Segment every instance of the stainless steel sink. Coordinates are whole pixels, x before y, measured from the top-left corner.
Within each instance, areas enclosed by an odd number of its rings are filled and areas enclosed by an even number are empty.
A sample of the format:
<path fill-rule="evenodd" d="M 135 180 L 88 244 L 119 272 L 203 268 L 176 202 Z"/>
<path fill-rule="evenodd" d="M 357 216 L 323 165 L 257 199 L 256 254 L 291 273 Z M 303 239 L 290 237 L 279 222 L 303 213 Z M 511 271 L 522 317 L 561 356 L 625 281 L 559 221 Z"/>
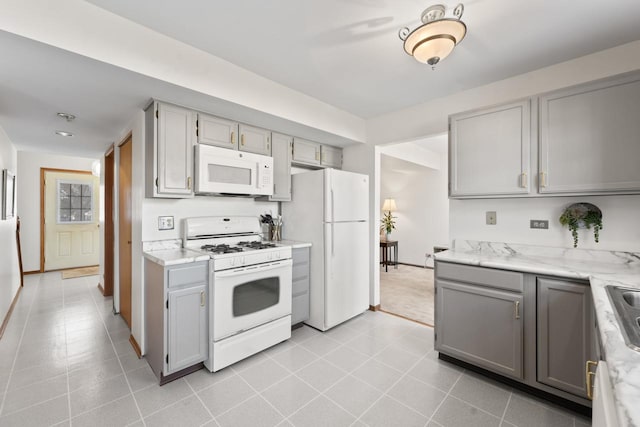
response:
<path fill-rule="evenodd" d="M 607 286 L 606 290 L 614 309 L 614 312 L 619 323 L 627 346 L 637 351 L 640 351 L 640 290 L 636 289 L 632 289 L 616 286 Z"/>

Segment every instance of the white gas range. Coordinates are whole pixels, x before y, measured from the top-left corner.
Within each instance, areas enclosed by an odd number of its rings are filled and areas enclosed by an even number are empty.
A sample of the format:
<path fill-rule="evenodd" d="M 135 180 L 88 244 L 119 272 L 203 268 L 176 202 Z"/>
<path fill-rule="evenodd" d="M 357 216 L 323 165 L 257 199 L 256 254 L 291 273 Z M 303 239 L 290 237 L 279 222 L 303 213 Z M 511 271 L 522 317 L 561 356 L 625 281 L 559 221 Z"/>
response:
<path fill-rule="evenodd" d="M 292 265 L 290 246 L 261 241 L 261 228 L 257 217 L 198 217 L 185 219 L 184 226 L 183 244 L 185 248 L 210 254 L 209 323 L 209 356 L 205 364 L 210 371 L 214 372 L 289 338 L 291 334 Z"/>

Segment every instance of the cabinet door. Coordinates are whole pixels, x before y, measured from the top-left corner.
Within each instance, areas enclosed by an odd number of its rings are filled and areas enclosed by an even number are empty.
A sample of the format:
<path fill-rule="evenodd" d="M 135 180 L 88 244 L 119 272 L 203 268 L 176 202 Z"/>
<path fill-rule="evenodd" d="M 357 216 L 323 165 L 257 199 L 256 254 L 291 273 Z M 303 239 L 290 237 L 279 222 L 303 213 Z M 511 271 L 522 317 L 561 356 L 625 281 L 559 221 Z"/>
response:
<path fill-rule="evenodd" d="M 168 351 L 167 362 L 167 375 L 205 360 L 208 352 L 208 329 L 206 295 L 206 286 L 202 285 L 168 292 L 168 334 L 167 347 Z"/>
<path fill-rule="evenodd" d="M 481 286 L 465 285 L 438 279 L 436 295 L 436 350 L 489 370 L 518 379 L 523 379 L 523 298 L 521 294 L 489 289 Z"/>
<path fill-rule="evenodd" d="M 240 137 L 240 144 L 239 149 L 242 151 L 254 153 L 269 156 L 271 156 L 271 132 L 267 130 L 246 125 L 240 123 L 239 127 Z"/>
<path fill-rule="evenodd" d="M 193 196 L 192 184 L 193 158 L 193 135 L 195 127 L 194 113 L 190 110 L 167 104 L 158 104 L 157 137 L 157 194 Z"/>
<path fill-rule="evenodd" d="M 591 307 L 589 287 L 585 284 L 575 283 L 561 280 L 537 278 L 537 320 L 538 342 L 537 368 L 538 381 L 553 387 L 586 398 L 585 377 L 585 362 L 591 358 L 591 340 L 590 335 L 592 330 L 590 326 Z"/>
<path fill-rule="evenodd" d="M 340 148 L 323 145 L 320 147 L 321 153 L 321 164 L 324 166 L 336 168 L 340 169 L 342 166 L 342 149 Z"/>
<path fill-rule="evenodd" d="M 540 193 L 640 192 L 640 168 L 637 163 L 640 158 L 640 122 L 638 113 L 640 109 L 640 76 L 620 80 L 584 85 L 540 96 Z"/>
<path fill-rule="evenodd" d="M 270 200 L 277 201 L 291 201 L 291 162 L 293 138 L 289 136 L 276 133 L 272 133 L 272 149 L 274 180 L 274 190 Z"/>
<path fill-rule="evenodd" d="M 310 307 L 309 304 L 310 271 L 309 256 L 309 248 L 298 248 L 292 250 L 292 258 L 293 262 L 292 271 L 292 308 L 291 321 L 292 325 L 308 320 Z"/>
<path fill-rule="evenodd" d="M 220 118 L 204 114 L 199 114 L 197 123 L 198 131 L 198 143 L 203 144 L 218 146 L 225 148 L 236 149 L 238 148 L 238 123 Z"/>
<path fill-rule="evenodd" d="M 320 165 L 320 144 L 311 141 L 295 138 L 294 141 L 293 157 L 292 158 L 293 162 L 311 165 Z"/>
<path fill-rule="evenodd" d="M 529 193 L 530 119 L 530 99 L 491 108 L 450 116 L 450 197 L 520 195 Z"/>

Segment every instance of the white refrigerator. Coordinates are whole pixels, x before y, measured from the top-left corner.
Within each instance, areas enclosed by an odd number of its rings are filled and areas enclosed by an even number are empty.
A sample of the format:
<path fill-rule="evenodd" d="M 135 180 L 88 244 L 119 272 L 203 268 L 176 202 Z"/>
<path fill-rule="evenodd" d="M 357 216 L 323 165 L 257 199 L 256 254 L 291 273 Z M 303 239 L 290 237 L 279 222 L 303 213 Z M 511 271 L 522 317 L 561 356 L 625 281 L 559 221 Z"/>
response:
<path fill-rule="evenodd" d="M 369 266 L 370 243 L 369 216 L 369 177 L 365 175 L 332 169 L 326 169 L 292 175 L 292 202 L 282 202 L 283 228 L 283 239 L 311 242 L 310 259 L 310 318 L 305 323 L 317 329 L 325 331 L 367 310 L 369 306 L 370 271 Z"/>

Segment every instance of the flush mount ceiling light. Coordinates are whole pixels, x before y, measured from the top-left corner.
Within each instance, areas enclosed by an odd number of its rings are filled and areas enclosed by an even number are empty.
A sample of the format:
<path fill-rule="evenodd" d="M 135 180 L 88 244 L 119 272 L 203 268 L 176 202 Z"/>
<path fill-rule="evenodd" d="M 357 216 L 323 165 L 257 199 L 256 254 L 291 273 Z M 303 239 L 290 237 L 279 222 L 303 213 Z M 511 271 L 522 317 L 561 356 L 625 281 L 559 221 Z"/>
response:
<path fill-rule="evenodd" d="M 69 122 L 73 121 L 76 117 L 75 115 L 69 113 L 59 112 L 58 111 L 57 116 L 66 119 L 68 123 Z"/>
<path fill-rule="evenodd" d="M 57 130 L 56 129 L 55 133 L 60 136 L 67 137 L 72 137 L 73 135 L 73 133 L 65 131 Z"/>
<path fill-rule="evenodd" d="M 465 37 L 467 29 L 465 24 L 460 20 L 464 10 L 463 4 L 457 5 L 453 11 L 454 18 L 444 18 L 446 9 L 444 5 L 439 4 L 428 8 L 421 14 L 421 20 L 423 24 L 412 31 L 407 27 L 400 29 L 398 34 L 400 39 L 404 41 L 404 48 L 407 54 L 413 56 L 417 61 L 431 65 L 433 67 L 450 54 L 458 43 Z"/>

